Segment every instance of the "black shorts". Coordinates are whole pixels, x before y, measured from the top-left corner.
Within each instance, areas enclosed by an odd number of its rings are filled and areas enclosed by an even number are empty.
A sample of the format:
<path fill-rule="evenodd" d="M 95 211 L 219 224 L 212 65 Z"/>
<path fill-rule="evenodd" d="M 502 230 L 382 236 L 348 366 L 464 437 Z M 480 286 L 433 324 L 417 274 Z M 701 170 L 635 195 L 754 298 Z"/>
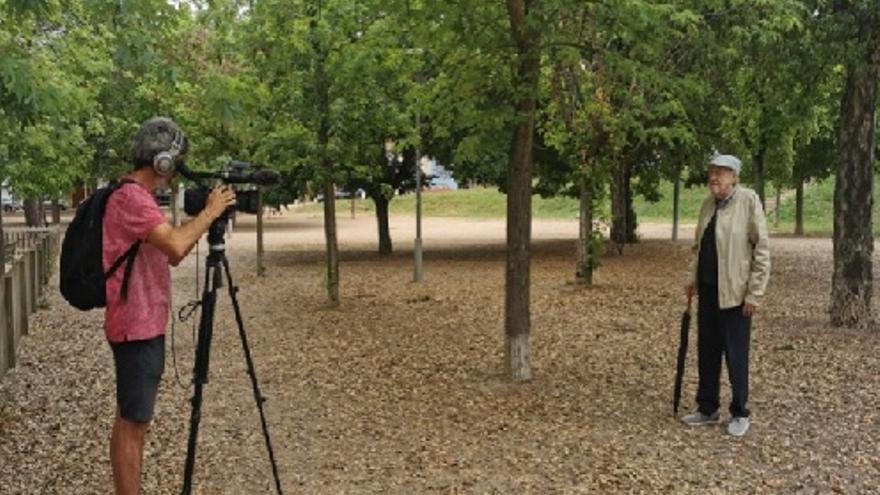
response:
<path fill-rule="evenodd" d="M 164 335 L 147 340 L 118 343 L 110 343 L 114 357 L 116 377 L 117 404 L 120 416 L 125 419 L 136 422 L 148 422 L 152 420 L 159 384 L 164 370 L 165 356 Z"/>

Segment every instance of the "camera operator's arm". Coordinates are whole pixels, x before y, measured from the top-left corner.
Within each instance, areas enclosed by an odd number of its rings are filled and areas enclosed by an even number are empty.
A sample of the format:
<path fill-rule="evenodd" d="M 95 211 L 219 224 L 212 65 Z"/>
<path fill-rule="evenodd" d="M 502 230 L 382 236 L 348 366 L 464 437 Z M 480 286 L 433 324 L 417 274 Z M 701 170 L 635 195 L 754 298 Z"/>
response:
<path fill-rule="evenodd" d="M 218 186 L 211 193 L 208 198 L 204 209 L 195 217 L 185 224 L 175 228 L 167 222 L 159 225 L 149 234 L 146 240 L 160 249 L 167 255 L 172 266 L 177 266 L 208 229 L 213 221 L 223 214 L 227 207 L 235 204 L 235 192 L 227 186 Z"/>

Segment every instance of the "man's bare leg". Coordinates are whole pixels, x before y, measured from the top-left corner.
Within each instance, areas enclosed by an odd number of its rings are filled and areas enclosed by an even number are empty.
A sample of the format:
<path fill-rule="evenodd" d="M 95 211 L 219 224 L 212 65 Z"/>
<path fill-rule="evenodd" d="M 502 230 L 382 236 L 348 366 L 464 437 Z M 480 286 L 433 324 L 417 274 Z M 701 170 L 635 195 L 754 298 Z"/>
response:
<path fill-rule="evenodd" d="M 112 431 L 110 447 L 110 454 L 116 495 L 140 495 L 141 468 L 145 439 L 150 423 L 146 422 L 142 423 L 128 420 L 117 415 Z"/>

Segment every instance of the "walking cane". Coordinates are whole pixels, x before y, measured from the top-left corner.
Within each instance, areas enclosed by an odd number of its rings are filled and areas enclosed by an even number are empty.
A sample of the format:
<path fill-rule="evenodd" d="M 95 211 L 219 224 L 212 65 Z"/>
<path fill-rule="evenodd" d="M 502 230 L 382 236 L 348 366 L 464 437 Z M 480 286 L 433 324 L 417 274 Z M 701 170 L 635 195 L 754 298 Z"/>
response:
<path fill-rule="evenodd" d="M 680 341 L 677 358 L 677 363 L 674 387 L 673 402 L 673 412 L 677 415 L 681 397 L 682 385 L 684 370 L 688 344 L 688 335 L 691 317 L 692 295 L 688 296 L 688 306 L 682 315 L 680 329 Z"/>

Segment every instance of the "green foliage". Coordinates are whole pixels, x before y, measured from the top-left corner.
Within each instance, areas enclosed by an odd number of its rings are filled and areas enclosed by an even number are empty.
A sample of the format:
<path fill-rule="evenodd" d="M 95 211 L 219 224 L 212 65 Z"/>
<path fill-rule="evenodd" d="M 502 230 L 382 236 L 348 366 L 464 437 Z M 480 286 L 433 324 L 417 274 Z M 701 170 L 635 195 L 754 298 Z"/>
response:
<path fill-rule="evenodd" d="M 89 36 L 79 18 L 82 8 L 80 2 L 67 2 L 63 11 L 59 2 L 8 2 L 0 6 L 0 82 L 0 134 L 3 145 L 0 149 L 0 174 L 17 196 L 32 198 L 43 196 L 58 197 L 68 192 L 75 182 L 81 178 L 88 163 L 90 153 L 84 135 L 94 125 L 95 101 L 95 87 L 91 78 L 102 69 L 102 42 Z"/>
<path fill-rule="evenodd" d="M 259 89 L 254 104 L 255 110 L 250 116 L 251 124 L 260 137 L 253 153 L 258 159 L 275 164 L 282 170 L 310 169 L 296 174 L 304 180 L 325 180 L 344 181 L 354 177 L 365 180 L 382 175 L 374 157 L 381 155 L 386 137 L 398 138 L 411 131 L 400 96 L 407 91 L 409 76 L 414 73 L 415 61 L 404 56 L 402 48 L 392 44 L 395 24 L 371 2 L 330 1 L 317 3 L 292 0 L 268 0 L 255 4 L 252 14 L 243 27 L 242 49 L 250 55 L 252 84 Z M 321 165 L 328 161 L 334 165 L 333 177 L 322 177 Z"/>
<path fill-rule="evenodd" d="M 130 157 L 131 139 L 139 124 L 148 118 L 157 115 L 165 115 L 178 121 L 189 136 L 193 133 L 192 125 L 176 111 L 183 93 L 177 90 L 185 84 L 185 70 L 188 55 L 197 58 L 197 51 L 185 50 L 184 35 L 193 28 L 188 8 L 177 9 L 164 0 L 148 0 L 139 2 L 130 1 L 114 2 L 87 2 L 87 22 L 105 41 L 109 68 L 98 75 L 101 81 L 97 95 L 98 108 L 97 123 L 86 136 L 95 150 L 89 173 L 93 178 L 111 178 L 131 168 Z M 193 144 L 197 144 L 197 139 L 190 139 Z"/>
<path fill-rule="evenodd" d="M 428 143 L 423 147 L 446 164 L 453 164 L 459 177 L 497 185 L 505 185 L 513 115 L 514 90 L 512 85 L 515 58 L 510 36 L 509 20 L 503 2 L 487 2 L 476 0 L 467 0 L 460 2 L 419 3 L 420 7 L 411 11 L 410 33 L 415 47 L 429 47 L 424 56 L 428 76 L 421 86 L 422 98 L 420 108 L 425 124 L 423 134 Z"/>
<path fill-rule="evenodd" d="M 214 0 L 210 2 L 59 0 L 8 0 L 0 3 L 0 173 L 20 196 L 62 196 L 78 183 L 116 175 L 128 168 L 129 141 L 138 124 L 152 115 L 167 115 L 181 123 L 191 140 L 190 163 L 196 168 L 215 168 L 232 157 L 262 163 L 283 173 L 284 187 L 266 196 L 277 204 L 317 189 L 326 179 L 387 198 L 414 187 L 415 147 L 454 169 L 458 180 L 505 187 L 514 114 L 516 57 L 505 2 L 398 0 Z M 669 219 L 661 205 L 669 199 L 668 180 L 683 173 L 693 183 L 702 183 L 706 157 L 714 150 L 738 153 L 745 161 L 744 180 L 752 180 L 756 155 L 764 156 L 768 184 L 789 185 L 800 178 L 823 178 L 833 169 L 844 64 L 864 54 L 871 38 L 859 35 L 880 8 L 879 0 L 735 0 L 550 0 L 534 3 L 529 17 L 542 36 L 535 190 L 551 204 L 554 196 L 577 196 L 580 177 L 588 176 L 597 206 L 605 199 L 615 169 L 625 165 L 632 174 L 639 219 Z M 389 165 L 383 146 L 390 138 L 405 162 Z M 663 197 L 657 212 L 644 201 Z"/>

